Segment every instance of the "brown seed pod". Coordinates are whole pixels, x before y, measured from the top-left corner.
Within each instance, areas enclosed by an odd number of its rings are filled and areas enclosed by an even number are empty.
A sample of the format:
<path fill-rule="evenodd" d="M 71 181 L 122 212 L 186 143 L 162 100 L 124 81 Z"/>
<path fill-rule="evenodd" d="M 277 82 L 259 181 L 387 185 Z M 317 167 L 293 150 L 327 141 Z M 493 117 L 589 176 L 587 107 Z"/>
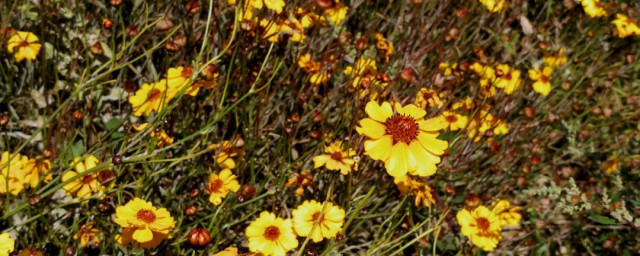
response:
<path fill-rule="evenodd" d="M 112 6 L 117 7 L 121 5 L 122 4 L 122 0 L 111 0 L 109 1 Z"/>
<path fill-rule="evenodd" d="M 78 109 L 73 112 L 73 118 L 77 121 L 81 121 L 83 119 L 84 115 L 84 113 L 80 110 Z"/>
<path fill-rule="evenodd" d="M 196 197 L 196 195 L 197 197 L 199 193 L 199 189 L 196 188 L 192 189 L 190 192 L 189 190 L 188 196 L 192 198 Z"/>
<path fill-rule="evenodd" d="M 113 20 L 109 18 L 103 18 L 101 24 L 102 22 L 102 27 L 106 30 L 110 30 L 112 28 L 113 24 Z"/>
<path fill-rule="evenodd" d="M 194 15 L 199 13 L 202 9 L 201 5 L 200 5 L 199 1 L 195 0 L 192 0 L 187 3 L 185 7 L 185 12 L 186 12 L 188 17 L 190 17 Z"/>
<path fill-rule="evenodd" d="M 469 193 L 465 198 L 465 199 L 464 203 L 466 208 L 470 209 L 474 209 L 480 205 L 481 201 L 480 197 L 477 194 L 473 193 Z"/>
<path fill-rule="evenodd" d="M 333 7 L 334 5 L 335 4 L 333 0 L 316 0 L 315 2 L 316 6 L 322 9 L 327 9 Z"/>
<path fill-rule="evenodd" d="M 99 56 L 103 54 L 104 52 L 102 46 L 100 42 L 96 42 L 96 43 L 90 46 L 90 52 L 94 55 Z"/>
<path fill-rule="evenodd" d="M 185 215 L 190 216 L 192 216 L 196 214 L 197 212 L 197 208 L 193 205 L 192 205 L 188 207 L 184 210 Z"/>
<path fill-rule="evenodd" d="M 415 75 L 413 70 L 409 68 L 406 68 L 401 71 L 400 76 L 401 80 L 405 82 L 412 82 L 414 79 L 414 75 Z"/>
<path fill-rule="evenodd" d="M 38 204 L 40 201 L 40 197 L 38 195 L 34 195 L 28 198 L 28 203 L 33 206 Z"/>
<path fill-rule="evenodd" d="M 2 127 L 8 124 L 9 120 L 9 116 L 4 114 L 2 115 L 0 115 L 0 127 Z"/>
<path fill-rule="evenodd" d="M 211 238 L 210 233 L 206 230 L 202 228 L 193 228 L 189 233 L 187 237 L 189 244 L 195 248 L 199 248 L 198 249 L 206 247 L 211 240 Z"/>

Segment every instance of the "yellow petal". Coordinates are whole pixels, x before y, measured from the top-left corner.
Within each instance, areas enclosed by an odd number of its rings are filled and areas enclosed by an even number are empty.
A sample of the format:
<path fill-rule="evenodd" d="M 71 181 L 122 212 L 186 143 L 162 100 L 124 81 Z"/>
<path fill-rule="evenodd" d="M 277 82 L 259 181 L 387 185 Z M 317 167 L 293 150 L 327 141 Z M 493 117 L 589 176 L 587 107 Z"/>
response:
<path fill-rule="evenodd" d="M 140 229 L 136 229 L 133 234 L 133 239 L 137 241 L 138 242 L 142 243 L 150 241 L 153 239 L 153 235 L 152 231 L 148 228 L 144 228 Z"/>
<path fill-rule="evenodd" d="M 382 124 L 372 119 L 367 118 L 360 120 L 360 126 L 362 127 L 356 127 L 356 131 L 360 134 L 368 137 L 372 139 L 377 139 L 385 135 L 386 131 L 385 132 L 386 127 Z"/>
<path fill-rule="evenodd" d="M 391 154 L 386 162 L 385 166 L 389 174 L 394 177 L 400 177 L 405 176 L 409 169 L 410 160 L 409 157 L 408 146 L 403 142 L 399 142 L 394 145 L 391 151 Z"/>
<path fill-rule="evenodd" d="M 370 156 L 373 160 L 381 160 L 385 161 L 389 156 L 391 152 L 392 144 L 392 138 L 390 135 L 386 135 L 376 140 L 369 140 L 365 141 L 364 146 L 366 154 Z"/>
<path fill-rule="evenodd" d="M 370 118 L 379 122 L 383 123 L 385 122 L 387 118 L 391 117 L 393 115 L 393 111 L 390 103 L 387 102 L 383 102 L 382 105 L 378 105 L 378 103 L 374 101 L 370 101 L 367 105 L 366 104 L 365 111 L 369 116 Z"/>
<path fill-rule="evenodd" d="M 430 152 L 436 155 L 442 155 L 447 148 L 448 146 L 448 142 L 441 140 L 437 139 L 437 135 L 432 135 L 427 133 L 421 132 L 418 135 L 418 140 L 424 148 L 428 150 Z"/>

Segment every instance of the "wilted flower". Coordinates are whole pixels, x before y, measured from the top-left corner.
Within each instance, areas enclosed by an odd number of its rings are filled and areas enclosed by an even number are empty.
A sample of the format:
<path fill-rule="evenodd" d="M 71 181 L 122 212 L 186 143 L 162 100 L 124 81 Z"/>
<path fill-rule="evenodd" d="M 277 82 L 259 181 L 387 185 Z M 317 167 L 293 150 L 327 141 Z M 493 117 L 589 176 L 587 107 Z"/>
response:
<path fill-rule="evenodd" d="M 544 57 L 543 62 L 548 66 L 552 68 L 558 67 L 564 65 L 568 60 L 568 59 L 564 53 L 564 48 L 560 48 L 556 54 L 552 54 Z"/>
<path fill-rule="evenodd" d="M 385 62 L 389 62 L 389 56 L 394 52 L 394 48 L 392 43 L 385 38 L 381 33 L 376 33 L 374 36 L 377 41 L 376 46 L 376 47 L 378 51 L 384 58 Z"/>
<path fill-rule="evenodd" d="M 616 155 L 612 155 L 614 156 L 609 157 L 606 162 L 602 165 L 601 169 L 605 171 L 606 174 L 612 174 L 618 171 L 618 163 L 619 161 L 617 156 Z"/>
<path fill-rule="evenodd" d="M 499 218 L 501 226 L 518 226 L 523 216 L 518 212 L 523 208 L 518 206 L 512 207 L 509 201 L 505 200 L 500 200 L 493 203 L 492 206 L 493 207 L 492 212 Z"/>
<path fill-rule="evenodd" d="M 266 19 L 262 19 L 260 22 L 260 26 L 264 28 L 264 32 L 261 38 L 266 39 L 270 42 L 279 42 L 281 35 L 285 34 L 289 36 L 289 40 L 293 42 L 303 42 L 306 38 L 302 24 L 293 16 L 289 16 L 289 18 L 285 20 L 278 19 L 274 21 L 270 21 Z"/>
<path fill-rule="evenodd" d="M 408 175 L 398 178 L 394 178 L 394 181 L 401 193 L 401 195 L 410 195 L 415 197 L 414 203 L 417 208 L 421 205 L 429 207 L 435 203 L 432 193 L 432 189 L 426 184 L 413 179 Z"/>
<path fill-rule="evenodd" d="M 219 149 L 218 154 L 214 158 L 219 165 L 223 169 L 231 169 L 235 168 L 236 164 L 233 158 L 241 155 L 242 152 L 240 148 L 236 147 L 237 145 L 243 143 L 239 141 L 235 145 L 230 141 L 225 140 L 218 144 L 214 144 L 207 147 L 211 150 L 215 150 Z"/>
<path fill-rule="evenodd" d="M 286 186 L 289 187 L 295 186 L 297 185 L 298 187 L 295 192 L 296 196 L 301 196 L 304 192 L 305 189 L 310 186 L 313 186 L 313 178 L 309 170 L 303 170 L 298 174 L 292 177 L 287 181 Z"/>
<path fill-rule="evenodd" d="M 153 129 L 149 132 L 149 136 L 156 139 L 157 140 L 156 145 L 158 148 L 162 148 L 169 145 L 173 144 L 174 139 L 167 134 L 164 130 L 160 129 L 160 130 Z M 133 129 L 137 131 L 141 131 L 146 129 L 147 128 L 149 124 L 147 123 L 142 123 L 144 124 L 137 125 L 133 125 Z"/>
<path fill-rule="evenodd" d="M 433 89 L 421 88 L 419 92 L 416 95 L 415 101 L 414 104 L 423 109 L 428 109 L 434 107 L 441 107 L 443 104 L 437 92 Z"/>

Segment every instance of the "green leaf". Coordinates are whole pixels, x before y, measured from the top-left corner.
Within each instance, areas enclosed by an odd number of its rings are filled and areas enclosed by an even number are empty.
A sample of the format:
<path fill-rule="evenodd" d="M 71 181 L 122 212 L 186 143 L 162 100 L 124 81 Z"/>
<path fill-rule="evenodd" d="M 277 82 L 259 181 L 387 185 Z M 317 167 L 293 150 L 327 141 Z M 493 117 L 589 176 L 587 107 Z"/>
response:
<path fill-rule="evenodd" d="M 588 217 L 588 218 L 593 221 L 600 224 L 607 225 L 614 225 L 619 223 L 614 219 L 604 216 L 593 214 Z"/>
<path fill-rule="evenodd" d="M 85 150 L 85 146 L 83 141 L 81 140 L 79 141 L 78 141 L 73 145 L 71 147 L 71 154 L 72 154 L 71 158 L 80 157 Z"/>
<path fill-rule="evenodd" d="M 124 121 L 116 118 L 112 118 L 105 124 L 104 129 L 108 131 L 113 131 L 117 129 L 121 126 Z"/>

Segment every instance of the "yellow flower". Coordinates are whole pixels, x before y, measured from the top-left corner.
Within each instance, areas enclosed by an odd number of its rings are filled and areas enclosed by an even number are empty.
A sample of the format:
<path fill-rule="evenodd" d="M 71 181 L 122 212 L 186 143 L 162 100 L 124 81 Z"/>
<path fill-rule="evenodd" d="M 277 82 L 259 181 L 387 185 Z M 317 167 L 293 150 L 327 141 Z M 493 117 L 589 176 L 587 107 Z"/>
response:
<path fill-rule="evenodd" d="M 423 109 L 429 109 L 433 107 L 442 107 L 443 103 L 440 98 L 436 91 L 432 89 L 422 88 L 421 88 L 419 92 L 416 94 L 415 105 Z"/>
<path fill-rule="evenodd" d="M 502 88 L 506 94 L 512 94 L 520 85 L 521 81 L 520 76 L 521 78 L 521 73 L 519 70 L 511 68 L 509 65 L 501 64 L 496 67 L 496 72 L 500 73 L 501 72 L 503 76 L 497 76 L 495 81 L 494 86 L 498 88 Z"/>
<path fill-rule="evenodd" d="M 310 11 L 305 10 L 299 7 L 296 11 L 296 16 L 299 17 L 300 22 L 303 28 L 309 28 L 313 26 L 317 23 L 320 22 L 325 22 L 324 17 L 320 17 L 320 16 Z"/>
<path fill-rule="evenodd" d="M 324 239 L 330 239 L 335 237 L 342 229 L 342 225 L 344 224 L 345 212 L 343 209 L 330 202 L 319 203 L 319 202 L 313 200 L 309 201 L 305 201 L 295 209 L 292 212 L 292 216 L 294 229 L 297 234 L 302 237 L 309 237 L 314 242 L 320 242 Z"/>
<path fill-rule="evenodd" d="M 432 189 L 426 184 L 413 179 L 408 175 L 403 176 L 405 177 L 394 178 L 394 183 L 396 184 L 402 195 L 411 195 L 415 197 L 414 203 L 417 208 L 421 205 L 429 207 L 435 203 L 432 193 Z"/>
<path fill-rule="evenodd" d="M 36 42 L 39 40 L 35 34 L 28 32 L 19 31 L 10 37 L 7 43 L 8 52 L 12 54 L 17 46 L 18 48 L 17 52 L 14 55 L 15 61 L 20 62 L 24 59 L 30 60 L 35 60 L 42 45 Z"/>
<path fill-rule="evenodd" d="M 224 169 L 218 174 L 212 173 L 207 184 L 205 188 L 208 193 L 210 193 L 209 201 L 216 206 L 221 204 L 223 198 L 225 198 L 229 192 L 236 192 L 239 190 L 240 186 L 237 180 L 237 176 L 232 174 L 231 169 Z"/>
<path fill-rule="evenodd" d="M 395 113 L 388 101 L 380 105 L 376 102 L 372 101 L 366 105 L 365 110 L 369 117 L 360 120 L 360 127 L 356 127 L 357 132 L 368 137 L 364 144 L 365 151 L 372 159 L 384 161 L 387 172 L 394 177 L 402 177 L 408 173 L 421 176 L 429 176 L 435 174 L 437 168 L 436 164 L 440 162 L 440 157 L 448 146 L 447 142 L 436 138 L 443 126 L 432 119 L 424 120 L 425 111 L 412 104 L 402 107 L 399 103 L 395 103 Z"/>
<path fill-rule="evenodd" d="M 317 62 L 311 60 L 311 55 L 307 53 L 307 54 L 301 56 L 298 60 L 298 65 L 302 70 L 311 75 L 310 78 L 310 82 L 315 85 L 324 84 L 328 81 L 329 74 L 328 71 L 323 69 L 321 63 Z"/>
<path fill-rule="evenodd" d="M 164 208 L 156 208 L 151 203 L 136 197 L 123 206 L 118 206 L 116 209 L 116 215 L 114 222 L 124 228 L 123 233 L 121 237 L 124 243 L 127 240 L 129 231 L 131 234 L 131 238 L 139 243 L 145 243 L 153 241 L 156 233 L 163 235 L 166 235 L 173 230 L 175 226 L 175 222 L 168 211 Z M 164 239 L 167 236 L 159 236 Z"/>
<path fill-rule="evenodd" d="M 331 23 L 335 25 L 339 25 L 346 17 L 347 12 L 349 8 L 347 7 L 343 4 L 336 0 L 336 4 L 332 7 L 325 10 L 322 14 L 323 17 Z"/>
<path fill-rule="evenodd" d="M 502 238 L 501 233 L 502 228 L 500 218 L 485 206 L 479 206 L 473 210 L 469 211 L 467 209 L 463 209 L 458 212 L 456 216 L 458 223 L 461 227 L 461 231 L 463 235 L 471 239 L 472 243 L 477 246 L 486 251 L 493 251 Z"/>
<path fill-rule="evenodd" d="M 172 137 L 168 136 L 164 130 L 155 131 L 157 129 L 153 129 L 149 132 L 149 136 L 156 139 L 157 140 L 156 145 L 159 149 L 172 144 L 174 140 Z M 146 129 L 148 125 L 148 123 L 144 123 L 140 125 L 133 125 L 133 129 L 136 131 L 141 131 Z"/>
<path fill-rule="evenodd" d="M 477 74 L 483 79 L 489 80 L 491 81 L 496 78 L 495 77 L 495 71 L 492 67 L 483 65 L 477 62 L 474 62 L 469 68 Z"/>
<path fill-rule="evenodd" d="M 480 4 L 481 3 L 491 12 L 499 12 L 505 8 L 506 4 L 506 0 L 480 0 Z"/>
<path fill-rule="evenodd" d="M 468 117 L 452 112 L 448 111 L 444 111 L 436 120 L 436 121 L 445 123 L 444 124 L 443 126 L 448 128 L 449 130 L 453 131 L 465 128 L 466 125 L 468 121 Z"/>
<path fill-rule="evenodd" d="M 297 185 L 298 187 L 295 192 L 296 197 L 297 196 L 302 196 L 304 192 L 305 189 L 310 186 L 313 186 L 313 178 L 309 170 L 303 170 L 298 174 L 292 177 L 287 181 L 286 185 L 287 187 L 291 187 Z"/>
<path fill-rule="evenodd" d="M 355 150 L 352 149 L 342 150 L 342 141 L 337 141 L 328 146 L 325 146 L 324 150 L 326 154 L 318 155 L 313 158 L 314 168 L 319 168 L 323 166 L 329 170 L 340 170 L 341 174 L 346 175 L 352 170 L 352 166 L 356 163 L 352 158 L 355 154 Z"/>
<path fill-rule="evenodd" d="M 638 26 L 638 21 L 633 19 L 631 19 L 626 16 L 622 14 L 616 14 L 616 19 L 611 23 L 616 26 L 617 33 L 619 38 L 624 38 L 629 36 L 632 35 L 640 36 L 640 29 Z"/>
<path fill-rule="evenodd" d="M 12 252 L 15 250 L 15 241 L 12 237 L 11 239 L 9 232 L 5 232 L 1 234 L 0 235 L 0 256 L 7 256 Z"/>
<path fill-rule="evenodd" d="M 275 11 L 279 14 L 282 12 L 286 4 L 283 0 L 249 0 L 250 3 L 252 7 L 258 9 L 262 9 L 264 5 L 266 8 Z"/>
<path fill-rule="evenodd" d="M 238 256 L 238 249 L 234 247 L 229 247 L 222 251 L 221 251 L 210 256 Z"/>
<path fill-rule="evenodd" d="M 128 101 L 132 106 L 135 116 L 150 115 L 153 111 L 160 112 L 164 107 L 171 99 L 166 92 L 167 88 L 167 84 L 165 78 L 156 83 L 148 84 L 143 84 L 141 88 L 133 95 L 129 97 Z"/>
<path fill-rule="evenodd" d="M 285 34 L 289 35 L 289 40 L 293 42 L 303 42 L 306 38 L 302 24 L 293 16 L 289 16 L 289 19 L 285 20 L 270 21 L 266 19 L 262 19 L 260 22 L 260 26 L 264 28 L 264 32 L 261 38 L 266 39 L 270 42 L 279 42 L 281 34 Z"/>
<path fill-rule="evenodd" d="M 492 212 L 499 218 L 501 226 L 518 226 L 522 218 L 522 216 L 519 212 L 522 208 L 518 206 L 514 207 L 510 207 L 510 202 L 505 200 L 500 200 L 493 203 L 493 207 Z"/>
<path fill-rule="evenodd" d="M 31 188 L 35 188 L 40 184 L 41 175 L 44 176 L 41 181 L 47 182 L 52 180 L 52 175 L 50 172 L 51 165 L 50 161 L 46 159 L 42 159 L 41 157 L 36 157 L 29 159 L 27 163 L 23 166 L 25 173 L 25 181 Z"/>
<path fill-rule="evenodd" d="M 544 67 L 542 70 L 539 68 L 530 69 L 528 72 L 530 78 L 536 82 L 532 85 L 535 91 L 545 96 L 551 91 L 551 87 L 550 78 L 553 71 L 552 67 Z"/>
<path fill-rule="evenodd" d="M 370 89 L 374 89 L 377 90 L 382 89 L 388 85 L 388 81 L 381 79 L 383 74 L 379 74 L 377 71 L 377 66 L 375 60 L 363 57 L 356 62 L 355 67 L 349 66 L 344 70 L 344 74 L 353 77 L 352 84 L 353 87 L 362 89 L 360 96 L 362 97 L 367 95 Z M 377 92 L 374 91 L 372 94 Z"/>
<path fill-rule="evenodd" d="M 133 236 L 137 229 L 138 228 L 124 228 L 121 233 L 115 236 L 115 239 L 118 244 L 125 246 L 129 244 L 129 243 L 133 243 L 133 246 L 137 248 L 153 248 L 159 245 L 163 240 L 171 238 L 171 236 L 160 232 L 152 231 L 152 239 L 147 242 L 139 242 L 134 240 Z"/>
<path fill-rule="evenodd" d="M 509 130 L 507 124 L 501 120 L 482 109 L 479 114 L 474 117 L 468 126 L 468 134 L 469 138 L 473 138 L 475 142 L 479 141 L 483 135 L 485 135 L 487 131 L 491 130 L 491 136 L 508 134 Z"/>
<path fill-rule="evenodd" d="M 184 93 L 191 96 L 196 96 L 199 90 L 199 86 L 192 82 L 190 86 L 189 82 L 193 73 L 192 67 L 188 66 L 187 67 L 183 67 L 169 68 L 167 75 L 167 94 L 169 99 L 174 98 L 184 87 L 191 86 Z"/>
<path fill-rule="evenodd" d="M 451 108 L 454 110 L 460 109 L 463 111 L 471 111 L 475 106 L 475 104 L 472 99 L 468 97 L 461 101 L 457 102 L 453 104 Z"/>
<path fill-rule="evenodd" d="M 14 154 L 9 154 L 9 151 L 4 151 L 0 159 L 0 168 L 2 168 L 0 174 L 0 194 L 10 193 L 13 195 L 17 195 L 26 189 L 24 186 L 27 182 L 26 178 L 27 174 L 24 169 L 24 166 L 28 163 L 28 158 L 18 153 Z"/>
<path fill-rule="evenodd" d="M 568 60 L 566 56 L 564 54 L 564 48 L 560 48 L 557 54 L 553 54 L 543 57 L 543 62 L 548 66 L 552 68 L 564 65 L 567 61 Z"/>
<path fill-rule="evenodd" d="M 444 62 L 439 64 L 439 70 L 444 70 L 443 75 L 448 76 L 452 75 L 459 76 L 459 74 L 456 70 L 458 65 L 459 64 L 455 63 L 452 64 Z"/>
<path fill-rule="evenodd" d="M 615 173 L 618 169 L 618 163 L 619 161 L 617 156 L 616 155 L 612 155 L 614 156 L 609 157 L 605 163 L 603 164 L 602 168 L 605 172 L 606 174 L 610 174 Z"/>
<path fill-rule="evenodd" d="M 82 228 L 75 234 L 73 238 L 80 241 L 81 247 L 85 248 L 89 247 L 93 248 L 97 248 L 101 241 L 98 235 L 103 233 L 98 229 L 94 228 L 94 222 L 90 222 L 80 227 Z"/>
<path fill-rule="evenodd" d="M 62 182 L 66 182 L 78 175 L 84 175 L 64 185 L 63 189 L 67 195 L 75 195 L 77 198 L 82 199 L 87 198 L 96 193 L 100 193 L 104 191 L 104 188 L 98 179 L 98 173 L 96 170 L 90 174 L 83 174 L 86 172 L 96 167 L 100 162 L 95 156 L 89 155 L 84 160 L 80 157 L 75 157 L 70 165 L 76 170 L 74 171 L 67 171 L 62 178 Z"/>
<path fill-rule="evenodd" d="M 275 214 L 265 211 L 263 211 L 257 219 L 250 223 L 250 224 L 246 229 L 245 233 L 248 238 L 248 244 L 249 248 L 252 252 L 261 253 L 267 255 L 284 256 L 289 251 L 298 247 L 298 241 L 292 227 L 292 223 L 290 219 L 277 218 Z"/>
<path fill-rule="evenodd" d="M 232 169 L 236 167 L 236 163 L 232 158 L 238 156 L 242 153 L 240 149 L 234 146 L 231 141 L 227 141 L 225 140 L 218 144 L 214 144 L 209 146 L 209 150 L 215 150 L 220 149 L 219 153 L 214 157 L 222 169 Z"/>
<path fill-rule="evenodd" d="M 376 46 L 377 49 L 379 53 L 380 53 L 384 56 L 385 62 L 389 62 L 389 56 L 394 52 L 394 48 L 392 43 L 387 40 L 382 34 L 378 33 L 377 32 L 374 36 L 377 41 Z"/>
<path fill-rule="evenodd" d="M 584 10 L 589 16 L 594 18 L 606 16 L 607 12 L 602 8 L 602 3 L 601 5 L 600 0 L 578 0 L 582 5 Z"/>

